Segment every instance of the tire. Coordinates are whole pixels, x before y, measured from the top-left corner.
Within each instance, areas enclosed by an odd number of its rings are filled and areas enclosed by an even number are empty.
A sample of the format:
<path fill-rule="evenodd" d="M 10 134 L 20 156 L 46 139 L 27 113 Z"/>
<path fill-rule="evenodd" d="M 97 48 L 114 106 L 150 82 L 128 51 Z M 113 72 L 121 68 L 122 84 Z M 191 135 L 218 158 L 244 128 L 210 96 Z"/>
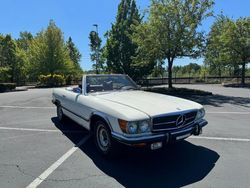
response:
<path fill-rule="evenodd" d="M 105 122 L 101 120 L 100 120 L 95 123 L 94 138 L 97 149 L 104 157 L 108 158 L 112 158 L 116 156 L 118 152 L 117 148 L 117 144 L 112 138 L 111 133 L 109 128 Z"/>
<path fill-rule="evenodd" d="M 60 122 L 63 122 L 66 118 L 66 117 L 63 112 L 61 105 L 59 105 L 61 104 L 57 105 L 57 117 Z"/>

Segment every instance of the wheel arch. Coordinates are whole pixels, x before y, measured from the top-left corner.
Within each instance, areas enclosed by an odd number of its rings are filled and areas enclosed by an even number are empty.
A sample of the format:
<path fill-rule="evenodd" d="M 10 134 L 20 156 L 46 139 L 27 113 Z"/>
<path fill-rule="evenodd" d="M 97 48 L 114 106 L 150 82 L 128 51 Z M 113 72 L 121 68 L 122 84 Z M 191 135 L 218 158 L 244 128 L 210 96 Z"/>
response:
<path fill-rule="evenodd" d="M 113 130 L 109 120 L 108 119 L 106 115 L 100 112 L 93 112 L 90 117 L 90 131 L 93 132 L 95 127 L 95 122 L 97 122 L 99 120 L 103 121 L 108 126 L 111 132 Z"/>

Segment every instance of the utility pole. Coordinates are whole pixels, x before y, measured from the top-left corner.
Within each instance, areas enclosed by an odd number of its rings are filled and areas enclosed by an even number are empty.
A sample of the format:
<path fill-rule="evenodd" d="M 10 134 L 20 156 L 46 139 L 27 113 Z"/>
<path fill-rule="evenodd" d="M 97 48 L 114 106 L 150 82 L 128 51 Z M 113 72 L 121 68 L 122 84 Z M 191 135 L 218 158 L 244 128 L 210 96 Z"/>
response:
<path fill-rule="evenodd" d="M 99 37 L 98 30 L 98 24 L 93 24 L 94 27 L 96 27 L 96 42 L 97 46 L 96 51 L 96 74 L 98 74 L 99 59 L 99 47 L 98 42 L 99 44 L 98 37 Z"/>

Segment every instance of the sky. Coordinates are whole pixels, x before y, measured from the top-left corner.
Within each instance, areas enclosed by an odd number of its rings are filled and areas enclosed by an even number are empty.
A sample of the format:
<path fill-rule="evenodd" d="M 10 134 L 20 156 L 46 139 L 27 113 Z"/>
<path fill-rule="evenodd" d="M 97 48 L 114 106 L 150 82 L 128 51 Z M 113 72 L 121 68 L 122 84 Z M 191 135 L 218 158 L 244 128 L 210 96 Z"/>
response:
<path fill-rule="evenodd" d="M 91 69 L 92 65 L 90 58 L 89 40 L 88 38 L 90 31 L 95 30 L 94 24 L 98 24 L 99 33 L 105 43 L 104 33 L 111 28 L 111 25 L 115 20 L 118 5 L 121 0 L 0 0 L 1 11 L 0 12 L 0 34 L 11 34 L 13 38 L 18 38 L 20 31 L 28 31 L 35 35 L 38 32 L 47 27 L 49 20 L 53 19 L 58 27 L 63 31 L 66 40 L 70 35 L 82 55 L 81 66 L 85 71 Z M 213 9 L 215 14 L 219 14 L 222 11 L 226 15 L 234 19 L 241 17 L 250 17 L 250 0 L 215 0 L 215 5 Z M 184 65 L 192 62 L 202 64 L 203 59 L 193 60 L 185 58 L 175 60 L 175 65 Z M 142 11 L 149 6 L 151 0 L 137 0 L 137 5 L 140 11 Z M 214 20 L 214 18 L 209 18 L 202 23 L 201 30 L 208 32 L 210 27 Z"/>

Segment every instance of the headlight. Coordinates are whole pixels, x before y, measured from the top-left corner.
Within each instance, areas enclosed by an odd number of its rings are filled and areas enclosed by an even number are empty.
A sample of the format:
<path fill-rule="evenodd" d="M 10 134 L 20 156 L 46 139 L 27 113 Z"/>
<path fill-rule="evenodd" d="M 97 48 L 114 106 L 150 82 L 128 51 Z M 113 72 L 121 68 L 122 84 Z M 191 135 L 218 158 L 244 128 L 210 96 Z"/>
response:
<path fill-rule="evenodd" d="M 132 134 L 136 134 L 137 132 L 138 126 L 136 122 L 129 122 L 127 125 L 127 133 Z"/>
<path fill-rule="evenodd" d="M 204 117 L 205 115 L 205 111 L 203 107 L 202 109 L 200 109 L 197 111 L 196 120 L 198 120 Z"/>
<path fill-rule="evenodd" d="M 144 133 L 149 131 L 150 127 L 149 122 L 147 121 L 142 121 L 140 122 L 139 123 L 139 129 L 140 133 Z"/>
<path fill-rule="evenodd" d="M 121 129 L 124 133 L 132 134 L 136 134 L 145 133 L 150 131 L 150 121 L 148 120 L 138 121 L 128 122 L 124 120 L 119 119 L 119 121 L 118 119 L 119 125 Z"/>

